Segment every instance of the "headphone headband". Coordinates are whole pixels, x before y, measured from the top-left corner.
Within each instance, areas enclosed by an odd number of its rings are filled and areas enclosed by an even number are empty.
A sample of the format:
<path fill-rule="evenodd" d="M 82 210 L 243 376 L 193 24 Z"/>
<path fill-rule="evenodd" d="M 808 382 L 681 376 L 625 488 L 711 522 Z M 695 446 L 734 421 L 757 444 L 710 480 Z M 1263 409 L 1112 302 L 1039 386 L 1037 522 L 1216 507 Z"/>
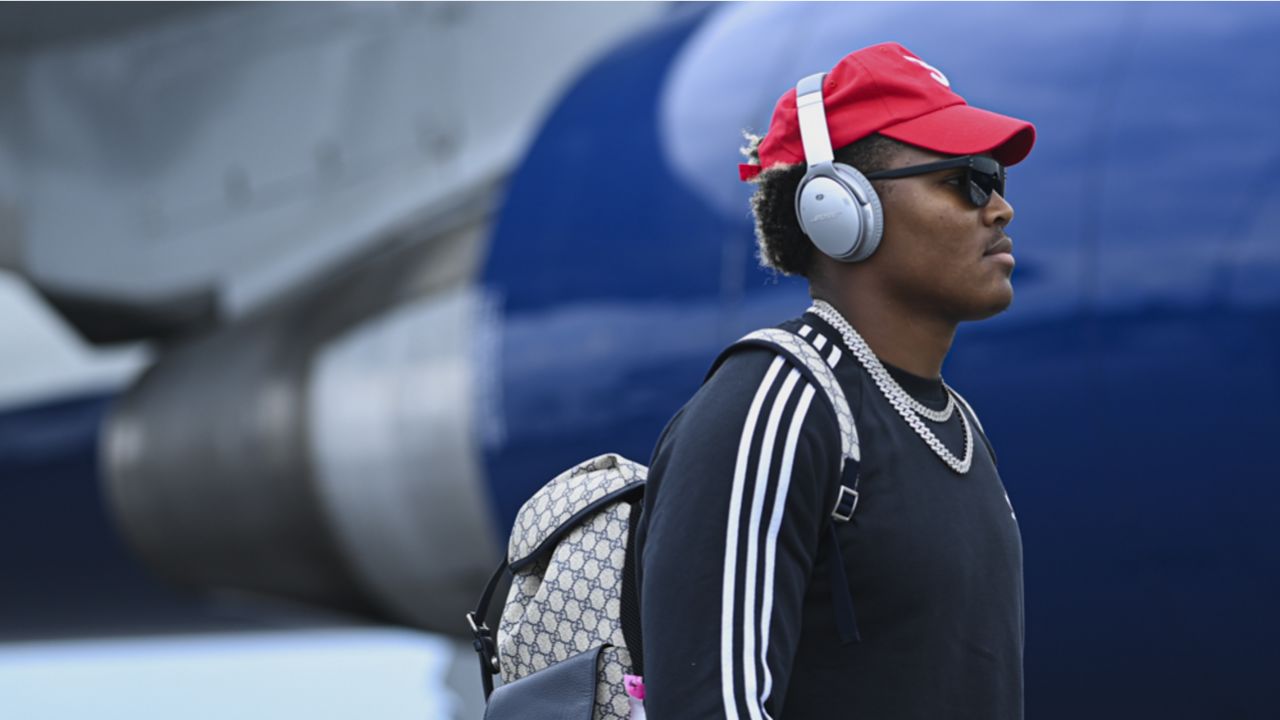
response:
<path fill-rule="evenodd" d="M 797 112 L 801 137 L 806 160 L 809 167 L 832 162 L 834 158 L 823 103 L 822 86 L 826 73 L 818 73 L 806 77 L 797 84 L 796 95 Z"/>

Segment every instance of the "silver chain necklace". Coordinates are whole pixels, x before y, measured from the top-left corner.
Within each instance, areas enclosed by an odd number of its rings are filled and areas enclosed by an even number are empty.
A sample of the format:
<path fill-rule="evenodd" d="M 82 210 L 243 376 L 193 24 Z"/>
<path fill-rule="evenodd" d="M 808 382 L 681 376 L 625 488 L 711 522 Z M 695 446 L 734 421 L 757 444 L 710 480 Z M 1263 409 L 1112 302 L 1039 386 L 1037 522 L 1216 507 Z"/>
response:
<path fill-rule="evenodd" d="M 960 413 L 965 442 L 964 458 L 956 458 L 923 422 L 920 415 L 936 422 L 943 422 L 949 419 L 955 408 L 954 391 L 943 382 L 948 398 L 947 407 L 940 411 L 931 410 L 911 397 L 888 372 L 863 339 L 833 306 L 820 299 L 815 299 L 809 310 L 836 329 L 862 366 L 872 377 L 881 392 L 904 420 L 929 446 L 939 458 L 958 474 L 966 474 L 971 466 L 973 455 L 973 435 L 965 413 Z"/>

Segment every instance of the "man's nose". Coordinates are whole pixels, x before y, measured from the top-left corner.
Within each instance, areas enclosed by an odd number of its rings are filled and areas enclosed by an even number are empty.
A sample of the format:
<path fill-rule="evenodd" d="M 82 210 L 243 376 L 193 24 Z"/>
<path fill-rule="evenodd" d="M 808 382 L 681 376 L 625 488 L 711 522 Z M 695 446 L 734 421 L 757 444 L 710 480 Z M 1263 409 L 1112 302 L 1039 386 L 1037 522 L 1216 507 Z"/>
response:
<path fill-rule="evenodd" d="M 1010 203 L 999 193 L 993 190 L 989 202 L 983 209 L 984 223 L 990 226 L 996 226 L 1003 227 L 1008 225 L 1014 217 L 1014 210 Z"/>

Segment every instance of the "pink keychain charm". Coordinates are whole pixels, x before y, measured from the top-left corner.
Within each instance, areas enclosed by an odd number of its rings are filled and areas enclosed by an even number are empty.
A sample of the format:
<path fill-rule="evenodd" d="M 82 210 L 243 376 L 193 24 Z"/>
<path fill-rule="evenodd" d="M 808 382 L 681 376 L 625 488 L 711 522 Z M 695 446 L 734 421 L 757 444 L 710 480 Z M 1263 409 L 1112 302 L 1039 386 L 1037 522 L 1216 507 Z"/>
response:
<path fill-rule="evenodd" d="M 642 677 L 634 675 L 624 675 L 624 686 L 628 696 L 630 707 L 630 720 L 645 720 L 645 712 L 643 706 L 643 702 L 645 695 L 645 685 Z"/>

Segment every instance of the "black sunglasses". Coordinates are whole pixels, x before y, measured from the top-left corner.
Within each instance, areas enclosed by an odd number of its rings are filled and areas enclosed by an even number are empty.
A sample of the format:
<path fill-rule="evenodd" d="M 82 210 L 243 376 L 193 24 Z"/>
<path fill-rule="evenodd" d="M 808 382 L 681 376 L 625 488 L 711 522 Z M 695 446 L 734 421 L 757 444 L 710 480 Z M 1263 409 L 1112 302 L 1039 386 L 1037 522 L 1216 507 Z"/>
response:
<path fill-rule="evenodd" d="M 990 157 L 969 155 L 935 162 L 873 173 L 865 176 L 870 180 L 901 178 L 925 174 L 947 169 L 962 168 L 966 170 L 968 198 L 975 207 L 985 207 L 989 202 L 993 191 L 1005 196 L 1006 170 L 998 161 Z"/>

